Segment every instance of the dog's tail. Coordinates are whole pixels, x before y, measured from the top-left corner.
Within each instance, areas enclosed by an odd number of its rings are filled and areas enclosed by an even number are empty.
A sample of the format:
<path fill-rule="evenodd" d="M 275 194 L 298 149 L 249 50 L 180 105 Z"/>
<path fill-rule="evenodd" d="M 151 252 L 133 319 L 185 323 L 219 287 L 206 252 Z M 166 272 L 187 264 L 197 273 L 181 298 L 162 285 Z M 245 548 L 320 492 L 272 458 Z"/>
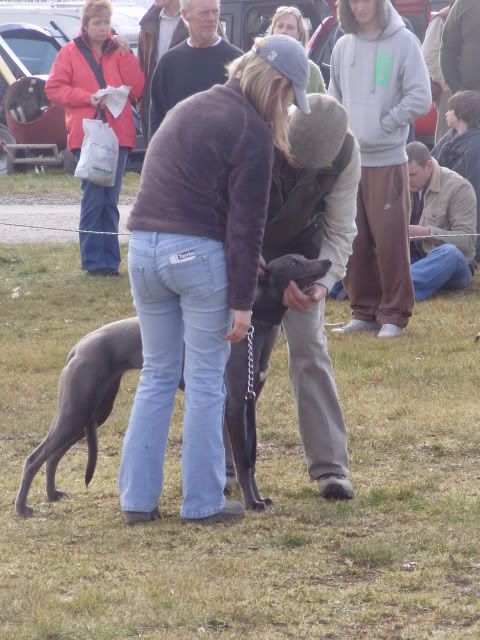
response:
<path fill-rule="evenodd" d="M 85 483 L 87 487 L 93 477 L 95 470 L 97 461 L 98 453 L 97 430 L 97 426 L 94 420 L 89 420 L 85 428 L 85 433 L 88 449 L 87 465 L 85 475 Z"/>

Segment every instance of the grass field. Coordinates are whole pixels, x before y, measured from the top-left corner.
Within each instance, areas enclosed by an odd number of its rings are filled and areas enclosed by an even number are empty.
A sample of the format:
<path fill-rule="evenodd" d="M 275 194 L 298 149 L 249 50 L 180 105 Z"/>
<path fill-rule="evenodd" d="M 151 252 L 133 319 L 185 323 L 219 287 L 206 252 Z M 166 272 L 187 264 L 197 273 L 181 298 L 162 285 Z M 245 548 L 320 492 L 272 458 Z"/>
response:
<path fill-rule="evenodd" d="M 114 412 L 99 434 L 99 458 L 96 473 L 87 491 L 83 483 L 87 447 L 77 444 L 60 463 L 57 482 L 70 498 L 52 505 L 46 501 L 43 472 L 37 476 L 28 499 L 35 513 L 28 521 L 15 516 L 14 505 L 24 458 L 45 435 L 54 416 L 58 378 L 70 347 L 85 333 L 109 321 L 133 315 L 127 278 L 92 280 L 79 272 L 78 246 L 72 245 L 0 245 L 0 317 L 1 321 L 0 396 L 0 487 L 0 638 L 7 640 L 222 639 L 459 640 L 480 638 L 480 448 L 478 382 L 480 347 L 473 342 L 479 328 L 479 282 L 467 291 L 445 295 L 418 305 L 403 338 L 382 342 L 372 336 L 330 337 L 329 345 L 348 427 L 352 479 L 358 496 L 354 502 L 341 504 L 322 503 L 305 471 L 287 373 L 286 349 L 282 338 L 276 350 L 258 418 L 260 447 L 257 474 L 262 491 L 276 504 L 263 514 L 248 513 L 244 522 L 231 526 L 204 527 L 179 523 L 180 502 L 181 396 L 171 431 L 160 522 L 127 529 L 120 515 L 116 478 L 122 441 L 137 380 L 135 372 L 125 377 Z M 327 302 L 326 323 L 342 322 L 349 317 L 348 303 Z"/>
<path fill-rule="evenodd" d="M 80 200 L 80 180 L 57 169 L 48 169 L 48 173 L 38 173 L 31 171 L 24 173 L 18 173 L 10 176 L 0 175 L 0 197 L 8 196 L 13 197 L 17 196 L 27 198 L 31 196 L 43 197 L 47 196 L 53 199 L 64 197 Z M 138 187 L 140 176 L 135 172 L 126 172 L 122 184 L 121 201 L 130 200 L 135 196 Z"/>

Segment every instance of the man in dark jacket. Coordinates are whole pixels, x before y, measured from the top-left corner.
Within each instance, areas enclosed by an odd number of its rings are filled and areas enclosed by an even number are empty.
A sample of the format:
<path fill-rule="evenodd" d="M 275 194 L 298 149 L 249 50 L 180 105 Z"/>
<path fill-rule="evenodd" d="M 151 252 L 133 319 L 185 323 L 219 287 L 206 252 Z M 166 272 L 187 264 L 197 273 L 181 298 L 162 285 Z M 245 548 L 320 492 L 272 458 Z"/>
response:
<path fill-rule="evenodd" d="M 178 45 L 163 55 L 156 68 L 151 81 L 151 98 L 149 122 L 149 140 L 153 136 L 168 111 L 182 100 L 194 94 L 208 89 L 217 84 L 224 84 L 227 78 L 226 65 L 234 59 L 242 55 L 242 51 L 230 44 L 218 35 L 219 23 L 219 0 L 181 0 L 181 14 L 188 26 L 190 36 L 188 40 Z"/>
<path fill-rule="evenodd" d="M 303 292 L 292 281 L 285 292 L 284 303 L 288 308 L 284 320 L 289 352 L 289 371 L 298 414 L 300 434 L 310 479 L 318 482 L 320 497 L 333 500 L 353 499 L 354 493 L 349 477 L 346 428 L 340 405 L 323 327 L 325 297 L 333 285 L 343 277 L 356 232 L 355 222 L 357 189 L 360 178 L 360 153 L 358 143 L 348 130 L 346 111 L 333 97 L 313 93 L 309 98 L 311 114 L 304 117 L 297 108 L 290 118 L 288 134 L 295 168 L 278 152 L 275 158 L 262 254 L 267 261 L 286 253 L 299 253 L 308 258 L 322 257 L 333 262 L 330 271 L 307 292 Z"/>
<path fill-rule="evenodd" d="M 480 233 L 480 92 L 467 90 L 456 92 L 447 102 L 447 122 L 450 129 L 435 146 L 432 151 L 432 157 L 438 161 L 439 165 L 444 166 L 456 172 L 469 181 L 474 189 L 477 202 L 477 234 Z M 480 237 L 477 236 L 475 260 L 480 263 Z"/>
<path fill-rule="evenodd" d="M 145 140 L 148 140 L 148 130 L 150 99 L 150 84 L 156 65 L 163 54 L 171 48 L 184 41 L 188 36 L 188 28 L 181 17 L 180 10 L 180 0 L 155 0 L 154 4 L 150 7 L 140 21 L 140 30 L 138 46 L 138 57 L 146 78 L 145 92 L 138 104 L 142 122 L 142 130 Z"/>
<path fill-rule="evenodd" d="M 480 3 L 476 0 L 457 0 L 449 13 L 444 27 L 440 52 L 440 59 L 441 69 L 446 82 L 452 93 L 462 90 L 480 90 Z"/>

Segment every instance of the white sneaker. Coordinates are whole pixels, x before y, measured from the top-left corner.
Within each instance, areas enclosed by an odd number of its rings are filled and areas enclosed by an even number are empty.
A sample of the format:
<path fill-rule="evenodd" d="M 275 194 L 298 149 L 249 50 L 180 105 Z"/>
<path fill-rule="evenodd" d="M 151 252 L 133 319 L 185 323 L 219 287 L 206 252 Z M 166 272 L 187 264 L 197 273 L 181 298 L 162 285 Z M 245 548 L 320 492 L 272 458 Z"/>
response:
<path fill-rule="evenodd" d="M 340 334 L 345 334 L 364 331 L 377 331 L 381 326 L 375 321 L 367 321 L 356 319 L 352 319 L 349 323 L 342 327 L 332 329 L 332 332 Z"/>
<path fill-rule="evenodd" d="M 377 335 L 378 338 L 393 338 L 397 337 L 401 335 L 404 329 L 396 325 L 387 323 L 382 326 L 382 327 Z"/>

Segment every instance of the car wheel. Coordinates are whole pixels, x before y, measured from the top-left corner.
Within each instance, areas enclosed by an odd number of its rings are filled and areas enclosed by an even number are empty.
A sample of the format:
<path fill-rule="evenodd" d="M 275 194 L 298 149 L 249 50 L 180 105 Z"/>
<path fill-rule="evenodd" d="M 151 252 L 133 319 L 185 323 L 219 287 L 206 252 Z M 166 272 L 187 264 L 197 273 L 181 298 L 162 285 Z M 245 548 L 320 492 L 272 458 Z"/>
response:
<path fill-rule="evenodd" d="M 4 145 L 9 144 L 15 144 L 16 141 L 13 135 L 8 128 L 4 125 L 0 123 L 0 174 L 7 174 L 9 167 L 8 158 L 6 149 Z"/>

